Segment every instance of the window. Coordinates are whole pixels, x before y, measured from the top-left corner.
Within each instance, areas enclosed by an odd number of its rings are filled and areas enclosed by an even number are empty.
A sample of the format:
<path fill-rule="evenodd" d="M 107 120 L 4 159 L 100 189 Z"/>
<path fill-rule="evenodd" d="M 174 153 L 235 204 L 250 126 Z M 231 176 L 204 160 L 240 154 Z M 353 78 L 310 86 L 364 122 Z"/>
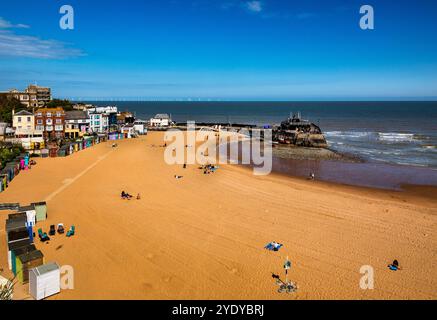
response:
<path fill-rule="evenodd" d="M 37 122 L 38 125 L 42 125 L 43 124 L 43 120 L 42 119 L 38 119 Z"/>
<path fill-rule="evenodd" d="M 52 125 L 53 123 L 52 119 L 46 119 L 46 124 L 48 125 Z"/>
<path fill-rule="evenodd" d="M 46 115 L 47 117 L 51 117 L 52 115 L 49 111 Z"/>
<path fill-rule="evenodd" d="M 62 119 L 56 119 L 56 124 L 62 124 Z"/>
<path fill-rule="evenodd" d="M 53 131 L 53 126 L 46 126 L 46 131 Z"/>
<path fill-rule="evenodd" d="M 44 131 L 44 126 L 38 125 L 40 126 L 36 126 L 36 130 L 39 131 Z"/>
<path fill-rule="evenodd" d="M 20 117 L 18 117 L 18 122 L 21 122 L 22 118 Z"/>
<path fill-rule="evenodd" d="M 42 117 L 42 113 L 40 112 L 38 112 L 37 115 L 38 117 Z"/>
<path fill-rule="evenodd" d="M 31 122 L 31 117 L 27 117 L 27 122 Z"/>
<path fill-rule="evenodd" d="M 61 125 L 56 125 L 55 127 L 55 131 L 63 131 L 63 126 Z"/>

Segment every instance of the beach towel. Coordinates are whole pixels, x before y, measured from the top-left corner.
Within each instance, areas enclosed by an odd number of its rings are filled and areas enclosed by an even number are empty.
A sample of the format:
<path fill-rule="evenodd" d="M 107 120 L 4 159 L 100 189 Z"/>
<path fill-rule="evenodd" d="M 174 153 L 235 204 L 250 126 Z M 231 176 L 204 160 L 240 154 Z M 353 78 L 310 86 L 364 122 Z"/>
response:
<path fill-rule="evenodd" d="M 274 242 L 270 242 L 272 243 L 267 244 L 264 248 L 270 251 L 279 251 L 283 246 L 283 244 L 281 244 Z"/>
<path fill-rule="evenodd" d="M 400 270 L 398 266 L 391 264 L 387 267 L 392 271 L 396 271 Z"/>

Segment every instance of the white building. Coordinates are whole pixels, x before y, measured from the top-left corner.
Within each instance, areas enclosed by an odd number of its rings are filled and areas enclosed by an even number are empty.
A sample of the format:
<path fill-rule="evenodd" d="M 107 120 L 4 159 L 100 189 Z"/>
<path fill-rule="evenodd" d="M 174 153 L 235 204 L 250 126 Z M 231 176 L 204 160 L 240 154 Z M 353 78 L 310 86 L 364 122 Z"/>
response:
<path fill-rule="evenodd" d="M 126 138 L 130 139 L 136 136 L 136 132 L 134 128 L 134 124 L 125 124 L 121 129 L 121 131 L 124 135 L 125 133 Z"/>
<path fill-rule="evenodd" d="M 90 131 L 93 132 L 100 133 L 104 133 L 108 131 L 109 129 L 109 118 L 108 114 L 104 113 L 98 113 L 88 112 L 89 118 L 89 123 Z"/>
<path fill-rule="evenodd" d="M 103 113 L 105 114 L 118 113 L 118 109 L 117 106 L 94 106 L 92 107 L 88 107 L 87 110 L 90 113 Z"/>
<path fill-rule="evenodd" d="M 143 120 L 138 120 L 140 119 L 136 120 L 135 119 L 134 125 L 134 129 L 137 134 L 142 135 L 147 134 L 147 130 L 146 125 L 147 127 L 147 122 Z"/>
<path fill-rule="evenodd" d="M 158 114 L 154 116 L 156 117 L 151 118 L 150 121 L 150 126 L 155 127 L 166 127 L 170 126 L 171 122 L 171 119 L 169 115 L 167 114 Z"/>

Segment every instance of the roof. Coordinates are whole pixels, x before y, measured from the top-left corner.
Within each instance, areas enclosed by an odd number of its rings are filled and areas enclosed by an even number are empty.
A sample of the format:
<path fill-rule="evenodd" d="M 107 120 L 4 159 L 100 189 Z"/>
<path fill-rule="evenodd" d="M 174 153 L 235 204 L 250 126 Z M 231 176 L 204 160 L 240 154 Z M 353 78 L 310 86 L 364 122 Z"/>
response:
<path fill-rule="evenodd" d="M 27 230 L 26 228 L 27 218 L 23 218 L 19 219 L 10 219 L 6 220 L 6 231 L 8 232 L 13 230 L 22 229 Z"/>
<path fill-rule="evenodd" d="M 64 112 L 64 109 L 61 107 L 57 107 L 55 108 L 40 108 L 35 111 L 38 112 L 45 113 L 50 112 Z"/>
<path fill-rule="evenodd" d="M 36 250 L 28 253 L 24 253 L 24 254 L 18 256 L 18 258 L 22 263 L 26 263 L 34 260 L 41 259 L 44 257 L 44 256 L 40 250 Z"/>
<path fill-rule="evenodd" d="M 36 248 L 34 244 L 30 244 L 26 246 L 21 246 L 17 248 L 13 249 L 10 249 L 14 251 L 15 256 L 19 256 L 23 254 L 28 254 L 34 251 L 36 251 Z"/>
<path fill-rule="evenodd" d="M 156 114 L 154 118 L 155 119 L 170 119 L 169 115 L 167 114 Z"/>
<path fill-rule="evenodd" d="M 22 110 L 14 114 L 16 116 L 33 116 L 33 113 L 30 112 L 25 110 Z"/>
<path fill-rule="evenodd" d="M 21 205 L 18 209 L 19 212 L 28 211 L 36 210 L 34 209 L 36 208 L 32 205 L 28 205 L 30 206 L 25 206 L 21 207 Z"/>
<path fill-rule="evenodd" d="M 67 110 L 65 119 L 68 120 L 75 120 L 84 119 L 88 119 L 88 117 L 87 113 L 83 111 L 76 110 L 74 111 L 68 111 Z"/>
<path fill-rule="evenodd" d="M 33 203 L 30 205 L 41 206 L 46 206 L 46 202 L 35 202 L 37 203 Z"/>
<path fill-rule="evenodd" d="M 12 220 L 17 219 L 27 219 L 27 215 L 26 212 L 19 212 L 17 213 L 9 214 L 8 217 L 8 219 Z"/>
<path fill-rule="evenodd" d="M 24 247 L 28 246 L 32 243 L 31 242 L 29 238 L 25 239 L 24 239 L 13 242 L 12 243 L 8 243 L 8 247 L 9 251 L 18 249 Z"/>
<path fill-rule="evenodd" d="M 49 263 L 47 264 L 33 268 L 29 271 L 32 271 L 36 273 L 37 275 L 41 275 L 47 273 L 57 270 L 59 270 L 59 266 L 55 263 Z"/>

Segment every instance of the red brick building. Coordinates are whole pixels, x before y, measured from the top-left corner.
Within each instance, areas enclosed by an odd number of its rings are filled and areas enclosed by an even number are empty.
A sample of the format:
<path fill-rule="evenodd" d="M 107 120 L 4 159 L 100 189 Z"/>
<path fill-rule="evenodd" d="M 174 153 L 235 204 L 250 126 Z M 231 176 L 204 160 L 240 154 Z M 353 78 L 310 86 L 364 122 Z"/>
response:
<path fill-rule="evenodd" d="M 35 130 L 39 130 L 43 131 L 43 135 L 46 140 L 61 139 L 64 137 L 65 127 L 65 111 L 60 107 L 56 108 L 40 108 L 35 111 Z"/>

